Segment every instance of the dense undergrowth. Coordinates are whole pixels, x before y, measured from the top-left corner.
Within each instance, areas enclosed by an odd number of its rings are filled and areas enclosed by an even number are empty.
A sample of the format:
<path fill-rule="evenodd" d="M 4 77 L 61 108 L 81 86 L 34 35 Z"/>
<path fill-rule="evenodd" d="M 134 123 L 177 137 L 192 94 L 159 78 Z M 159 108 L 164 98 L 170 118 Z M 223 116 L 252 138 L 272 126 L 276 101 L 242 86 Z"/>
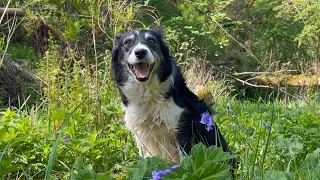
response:
<path fill-rule="evenodd" d="M 213 72 L 209 72 L 186 60 L 205 59 L 215 62 L 237 57 L 235 71 L 246 70 L 262 70 L 271 71 L 291 67 L 280 64 L 288 60 L 301 72 L 313 73 L 320 72 L 316 69 L 309 70 L 300 64 L 311 64 L 318 61 L 317 26 L 319 21 L 308 21 L 307 17 L 318 18 L 316 2 L 310 1 L 311 6 L 299 1 L 296 7 L 305 9 L 299 14 L 294 14 L 296 9 L 279 1 L 272 2 L 261 0 L 249 6 L 250 12 L 246 12 L 239 1 L 217 1 L 212 9 L 209 1 L 181 2 L 176 4 L 170 1 L 170 8 L 164 8 L 167 1 L 143 1 L 143 3 L 130 3 L 126 1 L 59 1 L 30 1 L 23 4 L 13 1 L 11 5 L 23 6 L 29 9 L 23 22 L 16 31 L 18 35 L 10 36 L 13 25 L 17 23 L 11 20 L 1 24 L 5 29 L 1 31 L 3 35 L 0 39 L 1 58 L 5 55 L 14 60 L 21 59 L 27 64 L 21 67 L 27 68 L 37 76 L 41 85 L 32 95 L 27 93 L 14 105 L 1 96 L 0 123 L 0 179 L 111 179 L 151 179 L 153 174 L 179 164 L 180 166 L 162 179 L 230 179 L 229 167 L 222 162 L 235 156 L 240 164 L 235 172 L 235 179 L 320 179 L 320 133 L 320 94 L 311 87 L 305 91 L 293 93 L 285 92 L 285 98 L 276 95 L 276 90 L 266 95 L 273 98 L 262 98 L 261 94 L 252 99 L 248 95 L 230 87 L 230 79 L 212 77 Z M 110 67 L 110 51 L 113 36 L 117 33 L 135 28 L 147 28 L 160 22 L 164 27 L 167 41 L 172 53 L 180 64 L 185 67 L 189 85 L 194 91 L 197 85 L 202 85 L 206 95 L 214 96 L 208 100 L 214 111 L 214 121 L 218 124 L 231 147 L 233 155 L 229 155 L 214 147 L 207 149 L 200 145 L 194 146 L 191 156 L 185 158 L 180 162 L 166 162 L 157 157 L 142 159 L 138 155 L 134 140 L 129 131 L 125 129 L 118 91 L 113 82 Z M 214 23 L 213 19 L 221 23 L 223 27 L 244 44 L 248 40 L 252 41 L 252 52 L 262 59 L 260 62 L 242 49 L 235 47 L 229 36 Z M 233 17 L 239 10 L 249 18 Z M 290 13 L 286 14 L 281 11 L 281 7 Z M 292 32 L 289 26 L 293 26 L 297 28 Z M 206 77 L 207 81 L 201 82 L 201 77 Z"/>
<path fill-rule="evenodd" d="M 86 111 L 87 107 L 78 96 L 86 96 L 82 93 L 73 97 L 57 96 L 61 101 L 46 103 L 37 106 L 27 107 L 23 105 L 19 108 L 9 108 L 1 113 L 1 175 L 5 179 L 22 176 L 27 179 L 40 179 L 44 177 L 47 169 L 51 168 L 51 176 L 64 179 L 68 179 L 72 177 L 76 179 L 90 179 L 107 175 L 105 174 L 95 174 L 110 172 L 115 179 L 123 179 L 133 172 L 132 179 L 141 179 L 138 177 L 151 177 L 152 170 L 163 170 L 175 164 L 167 163 L 156 158 L 152 159 L 140 160 L 132 138 L 128 131 L 123 126 L 121 110 L 119 106 L 119 99 L 116 95 L 108 102 L 104 102 L 100 112 L 104 118 L 98 124 L 95 114 Z M 320 167 L 318 163 L 320 158 L 319 143 L 319 102 L 320 94 L 316 94 L 312 97 L 297 98 L 289 103 L 282 102 L 246 101 L 239 100 L 226 96 L 218 98 L 213 107 L 216 112 L 215 121 L 220 127 L 230 144 L 233 152 L 239 161 L 239 168 L 236 172 L 237 179 L 269 179 L 269 177 L 285 179 L 315 179 L 319 178 Z M 211 170 L 209 175 L 218 173 L 217 177 L 228 177 L 228 168 L 224 166 L 213 171 L 211 166 L 206 168 Z M 176 177 L 170 177 L 175 179 L 186 175 L 185 171 L 189 173 L 189 178 L 194 179 L 197 174 L 195 169 L 192 177 L 190 171 L 182 170 L 176 173 Z M 213 156 L 219 159 L 211 159 L 215 165 L 225 157 L 220 158 Z M 202 153 L 195 154 L 193 156 L 199 160 Z M 188 161 L 184 158 L 181 169 Z M 139 161 L 138 169 L 133 169 Z M 62 103 L 70 101 L 67 105 Z M 50 157 L 55 158 L 49 162 Z M 108 93 L 114 92 L 108 89 Z M 79 99 L 71 101 L 72 98 Z M 218 150 L 213 148 L 213 152 Z M 70 84 L 76 83 L 71 81 Z"/>

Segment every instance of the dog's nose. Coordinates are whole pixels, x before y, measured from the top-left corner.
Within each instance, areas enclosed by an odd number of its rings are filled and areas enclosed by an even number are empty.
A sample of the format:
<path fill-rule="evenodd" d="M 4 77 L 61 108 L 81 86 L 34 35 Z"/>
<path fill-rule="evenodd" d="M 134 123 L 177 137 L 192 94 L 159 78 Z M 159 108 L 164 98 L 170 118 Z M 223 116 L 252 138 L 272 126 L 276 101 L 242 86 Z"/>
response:
<path fill-rule="evenodd" d="M 135 52 L 135 56 L 139 59 L 143 59 L 146 55 L 147 54 L 147 50 L 145 49 L 137 49 Z"/>

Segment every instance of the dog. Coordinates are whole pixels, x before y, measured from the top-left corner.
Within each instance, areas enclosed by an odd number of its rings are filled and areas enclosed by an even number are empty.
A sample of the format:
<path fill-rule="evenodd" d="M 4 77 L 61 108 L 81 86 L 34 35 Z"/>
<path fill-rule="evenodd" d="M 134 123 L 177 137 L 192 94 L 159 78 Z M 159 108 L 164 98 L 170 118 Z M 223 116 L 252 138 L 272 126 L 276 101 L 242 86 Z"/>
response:
<path fill-rule="evenodd" d="M 182 72 L 171 55 L 163 37 L 162 28 L 157 27 L 149 30 L 135 30 L 125 33 L 118 34 L 115 38 L 112 50 L 112 67 L 115 81 L 119 89 L 123 109 L 125 113 L 125 122 L 126 126 L 133 134 L 139 151 L 139 155 L 143 157 L 154 156 L 158 155 L 164 159 L 170 161 L 179 162 L 181 157 L 189 155 L 193 144 L 202 143 L 208 146 L 214 145 L 222 148 L 226 152 L 230 151 L 229 147 L 224 137 L 221 133 L 217 125 L 213 122 L 203 122 L 204 116 L 212 120 L 211 111 L 204 101 L 200 100 L 186 85 Z"/>

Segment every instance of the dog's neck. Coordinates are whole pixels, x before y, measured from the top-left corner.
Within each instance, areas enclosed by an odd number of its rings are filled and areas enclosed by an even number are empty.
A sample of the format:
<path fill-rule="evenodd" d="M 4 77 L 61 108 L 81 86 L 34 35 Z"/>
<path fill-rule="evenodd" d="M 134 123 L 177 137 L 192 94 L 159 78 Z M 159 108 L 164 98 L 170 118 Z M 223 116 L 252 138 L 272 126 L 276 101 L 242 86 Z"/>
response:
<path fill-rule="evenodd" d="M 123 87 L 122 85 L 121 90 L 124 94 L 130 103 L 138 104 L 145 103 L 151 103 L 159 101 L 163 101 L 165 98 L 166 93 L 170 90 L 169 89 L 173 84 L 173 77 L 171 74 L 165 82 L 160 82 L 157 76 L 153 74 L 147 82 L 143 82 L 143 83 L 135 81 L 136 80 L 128 81 Z"/>

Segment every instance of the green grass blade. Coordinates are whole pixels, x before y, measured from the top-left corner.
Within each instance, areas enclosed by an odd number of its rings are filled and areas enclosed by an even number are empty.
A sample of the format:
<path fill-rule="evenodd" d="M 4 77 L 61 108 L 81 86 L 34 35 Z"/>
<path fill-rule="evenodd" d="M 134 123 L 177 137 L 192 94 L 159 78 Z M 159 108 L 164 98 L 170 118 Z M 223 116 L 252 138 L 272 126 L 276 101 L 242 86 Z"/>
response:
<path fill-rule="evenodd" d="M 50 154 L 50 156 L 48 162 L 45 176 L 45 180 L 47 180 L 49 179 L 52 172 L 55 159 L 56 155 L 57 147 L 58 149 L 59 141 L 60 141 L 62 132 L 67 122 L 73 113 L 79 108 L 82 103 L 78 105 L 71 113 L 67 114 L 63 122 L 60 127 L 60 129 L 57 135 L 53 150 L 52 151 Z"/>

